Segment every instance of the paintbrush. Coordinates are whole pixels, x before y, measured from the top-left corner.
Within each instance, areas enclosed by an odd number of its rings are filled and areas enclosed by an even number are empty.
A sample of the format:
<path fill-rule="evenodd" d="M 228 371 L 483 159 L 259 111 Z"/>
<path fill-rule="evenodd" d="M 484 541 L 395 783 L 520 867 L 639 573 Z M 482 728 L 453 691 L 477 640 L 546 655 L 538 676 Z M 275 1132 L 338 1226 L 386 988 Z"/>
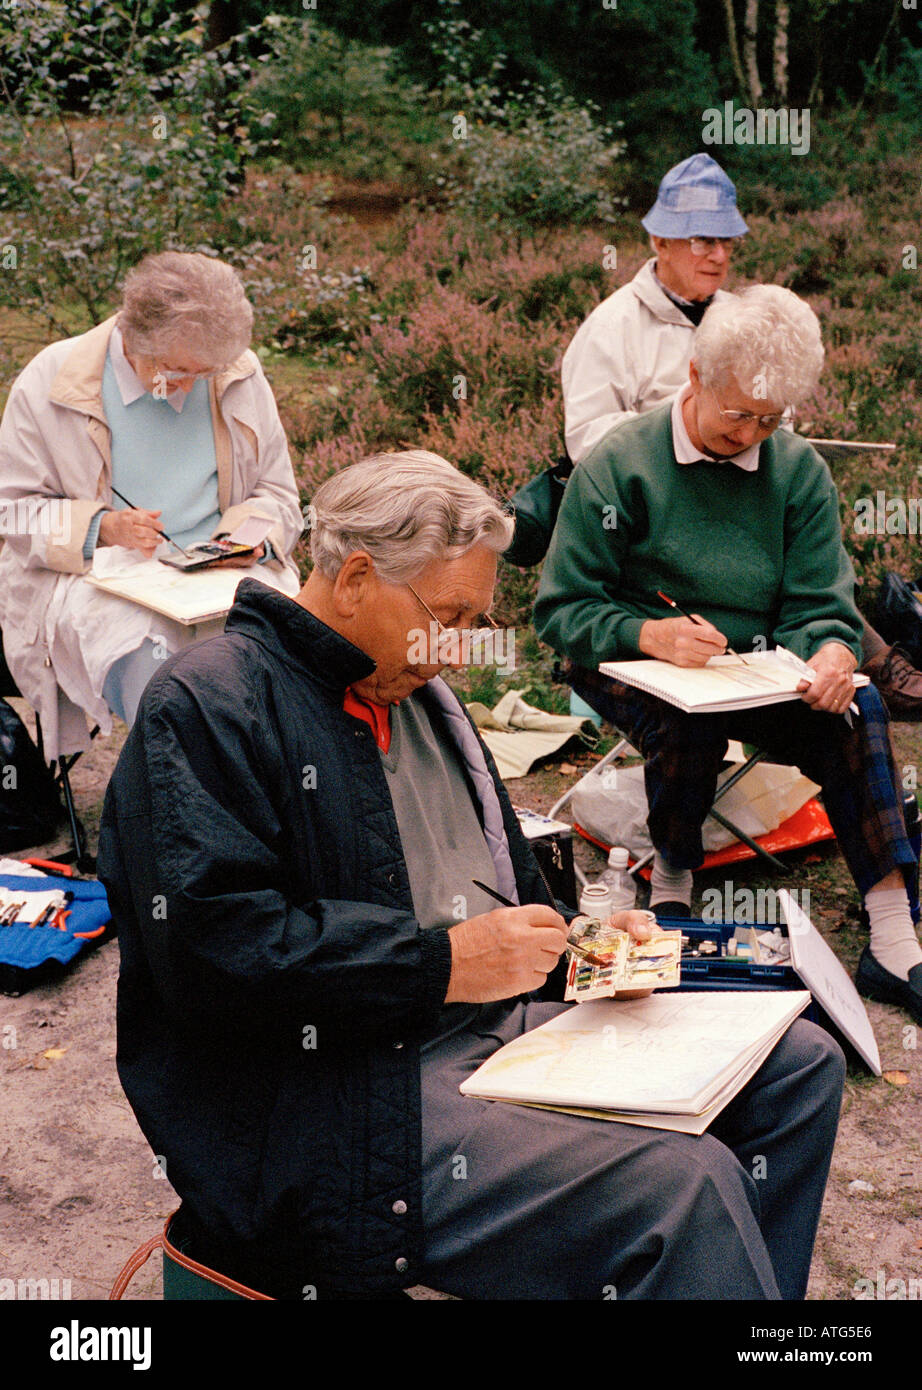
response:
<path fill-rule="evenodd" d="M 583 946 L 568 936 L 567 941 L 568 948 L 593 966 L 605 968 L 609 966 L 611 962 L 595 955 L 590 952 Z M 515 908 L 516 904 L 485 884 L 477 880 L 471 880 L 475 885 L 502 905 Z"/>

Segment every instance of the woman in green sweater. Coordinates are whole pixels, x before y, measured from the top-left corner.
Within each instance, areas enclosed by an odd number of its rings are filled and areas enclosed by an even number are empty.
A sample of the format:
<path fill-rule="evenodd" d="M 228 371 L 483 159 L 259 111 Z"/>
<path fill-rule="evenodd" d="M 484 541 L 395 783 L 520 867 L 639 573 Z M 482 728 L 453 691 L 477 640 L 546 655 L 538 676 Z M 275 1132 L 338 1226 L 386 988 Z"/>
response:
<path fill-rule="evenodd" d="M 700 830 L 711 804 L 729 736 L 766 748 L 775 761 L 795 764 L 823 788 L 824 804 L 871 920 L 871 941 L 858 969 L 859 990 L 904 1005 L 922 1022 L 922 956 L 910 915 L 905 879 L 918 868 L 906 834 L 882 701 L 872 686 L 856 695 L 851 678 L 861 656 L 861 620 L 853 601 L 853 572 L 842 542 L 837 493 L 826 465 L 805 440 L 777 428 L 785 408 L 803 402 L 815 389 L 824 360 L 818 321 L 808 305 L 780 286 L 756 286 L 712 308 L 695 334 L 689 384 L 672 402 L 611 431 L 578 467 L 568 485 L 539 588 L 534 617 L 538 634 L 573 663 L 569 679 L 577 693 L 626 734 L 645 756 L 650 835 L 656 848 L 651 903 L 674 903 L 689 911 L 693 870 L 703 861 Z M 790 648 L 814 670 L 799 701 L 726 715 L 689 715 L 653 697 L 600 676 L 600 661 L 646 656 L 698 667 L 719 652 L 777 646 Z M 695 617 L 665 618 L 662 590 Z M 856 698 L 862 715 L 851 725 L 842 717 Z"/>

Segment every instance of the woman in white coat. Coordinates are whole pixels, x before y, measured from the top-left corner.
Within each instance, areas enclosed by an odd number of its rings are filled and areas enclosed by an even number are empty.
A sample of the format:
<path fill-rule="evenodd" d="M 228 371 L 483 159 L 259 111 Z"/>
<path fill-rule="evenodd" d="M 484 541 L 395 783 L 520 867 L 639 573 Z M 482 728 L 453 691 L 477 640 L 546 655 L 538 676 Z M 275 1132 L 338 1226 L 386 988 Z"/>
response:
<path fill-rule="evenodd" d="M 126 277 L 121 311 L 86 334 L 45 347 L 26 367 L 12 387 L 0 429 L 0 619 L 5 657 L 19 689 L 41 715 L 47 754 L 51 759 L 87 745 L 87 716 L 108 733 L 112 710 L 131 724 L 141 692 L 161 658 L 187 640 L 180 625 L 86 583 L 98 548 L 118 546 L 138 559 L 170 553 L 165 534 L 182 546 L 232 530 L 249 514 L 272 521 L 265 546 L 243 563 L 259 563 L 261 577 L 291 595 L 298 591 L 298 575 L 290 557 L 304 524 L 287 444 L 270 388 L 250 344 L 253 313 L 236 272 L 220 261 L 199 254 L 170 252 L 148 257 Z"/>

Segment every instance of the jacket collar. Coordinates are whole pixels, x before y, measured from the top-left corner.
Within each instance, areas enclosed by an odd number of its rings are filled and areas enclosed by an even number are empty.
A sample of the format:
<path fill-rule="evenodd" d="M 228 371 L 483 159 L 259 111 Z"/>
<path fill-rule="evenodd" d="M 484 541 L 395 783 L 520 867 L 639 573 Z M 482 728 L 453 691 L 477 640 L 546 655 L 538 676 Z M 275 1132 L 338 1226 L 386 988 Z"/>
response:
<path fill-rule="evenodd" d="M 676 303 L 666 293 L 654 275 L 653 268 L 656 263 L 656 257 L 651 257 L 640 269 L 629 284 L 635 294 L 657 319 L 665 323 L 676 324 L 692 328 L 691 322 Z"/>
<path fill-rule="evenodd" d="M 78 410 L 106 423 L 102 403 L 102 380 L 109 340 L 117 319 L 117 315 L 108 319 L 74 340 L 72 349 L 52 382 L 49 395 L 52 403 Z"/>
<path fill-rule="evenodd" d="M 51 385 L 50 400 L 54 403 L 80 411 L 106 423 L 102 402 L 102 381 L 110 336 L 120 316 L 114 315 L 73 341 L 73 350 L 69 353 Z M 256 369 L 252 355 L 246 351 L 219 375 L 214 381 L 215 394 L 219 403 L 228 386 L 233 382 L 253 375 Z"/>
<path fill-rule="evenodd" d="M 366 654 L 290 598 L 255 580 L 245 578 L 238 587 L 235 602 L 226 620 L 225 631 L 244 633 L 288 663 L 299 667 L 322 685 L 337 693 L 340 701 L 347 686 L 370 675 L 375 669 L 375 662 Z"/>

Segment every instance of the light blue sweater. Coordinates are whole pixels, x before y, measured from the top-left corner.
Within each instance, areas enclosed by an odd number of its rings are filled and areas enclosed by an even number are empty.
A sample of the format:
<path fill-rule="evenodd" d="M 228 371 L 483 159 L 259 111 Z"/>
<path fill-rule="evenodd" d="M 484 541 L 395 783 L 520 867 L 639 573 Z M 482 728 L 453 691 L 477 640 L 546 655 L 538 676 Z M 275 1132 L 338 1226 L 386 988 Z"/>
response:
<path fill-rule="evenodd" d="M 112 485 L 138 508 L 161 511 L 160 521 L 166 533 L 182 546 L 209 539 L 220 519 L 216 456 L 208 386 L 204 379 L 196 382 L 179 413 L 167 402 L 147 393 L 127 406 L 123 404 L 111 361 L 107 356 L 103 377 L 102 396 L 106 418 L 111 431 Z M 126 505 L 114 496 L 113 505 L 120 510 Z"/>

